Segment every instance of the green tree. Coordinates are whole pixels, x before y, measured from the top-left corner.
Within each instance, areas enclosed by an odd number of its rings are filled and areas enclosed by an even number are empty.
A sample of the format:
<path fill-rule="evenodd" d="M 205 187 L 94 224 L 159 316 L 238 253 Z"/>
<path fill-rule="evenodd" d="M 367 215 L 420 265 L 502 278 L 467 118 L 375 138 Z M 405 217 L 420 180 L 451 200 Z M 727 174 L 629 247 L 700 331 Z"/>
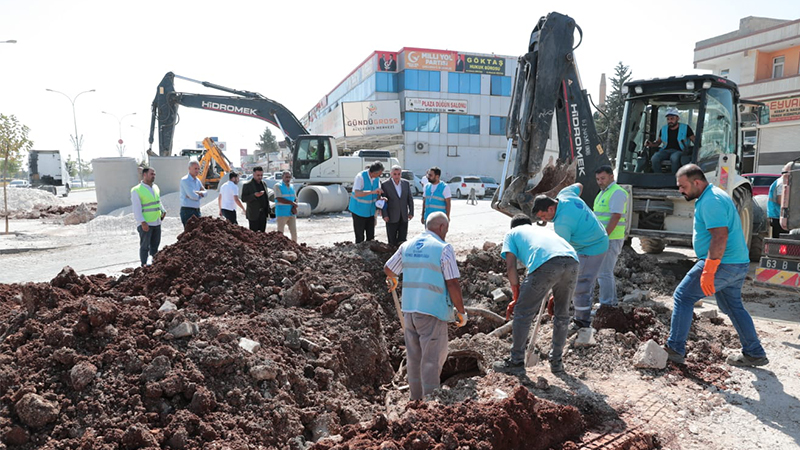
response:
<path fill-rule="evenodd" d="M 260 153 L 270 153 L 279 151 L 279 147 L 276 139 L 268 127 L 267 127 L 264 132 L 260 137 L 260 141 L 255 144 L 258 146 Z"/>
<path fill-rule="evenodd" d="M 613 166 L 620 135 L 620 130 L 625 100 L 622 91 L 622 86 L 631 79 L 632 75 L 629 68 L 620 61 L 615 68 L 615 74 L 611 79 L 611 91 L 607 97 L 604 110 L 604 114 L 599 114 L 596 121 L 596 125 L 599 132 L 606 132 L 601 138 L 603 143 L 603 147 L 610 159 Z"/>
<path fill-rule="evenodd" d="M 0 114 L 0 163 L 2 166 L 2 180 L 8 179 L 8 173 L 16 173 L 21 165 L 23 152 L 27 152 L 32 148 L 33 142 L 28 139 L 28 135 L 30 130 L 27 126 L 21 124 L 14 115 L 8 116 Z M 7 187 L 4 182 L 5 233 L 8 234 L 9 230 L 8 215 L 7 192 Z"/>
<path fill-rule="evenodd" d="M 72 159 L 71 155 L 68 155 L 68 157 L 65 163 L 65 164 L 67 171 L 71 178 L 76 177 L 78 173 L 77 162 L 77 161 Z"/>

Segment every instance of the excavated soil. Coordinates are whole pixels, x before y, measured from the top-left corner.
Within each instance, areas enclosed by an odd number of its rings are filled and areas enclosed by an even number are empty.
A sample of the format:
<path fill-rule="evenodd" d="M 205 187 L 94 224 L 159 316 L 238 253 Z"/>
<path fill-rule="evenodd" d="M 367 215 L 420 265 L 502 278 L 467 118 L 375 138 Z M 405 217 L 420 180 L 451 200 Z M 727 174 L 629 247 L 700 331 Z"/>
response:
<path fill-rule="evenodd" d="M 68 205 L 62 206 L 46 205 L 36 204 L 29 210 L 19 210 L 8 212 L 9 219 L 47 219 L 60 218 L 74 212 L 81 205 Z M 87 203 L 86 207 L 93 217 L 96 213 L 97 207 L 97 203 Z M 3 212 L 0 210 L 0 217 L 4 217 Z"/>
<path fill-rule="evenodd" d="M 510 337 L 487 336 L 498 324 L 472 315 L 467 328 L 450 327 L 451 355 L 442 376 L 448 387 L 433 402 L 404 404 L 403 413 L 385 418 L 390 398 L 408 397 L 402 386 L 403 336 L 391 296 L 386 292 L 382 267 L 395 249 L 379 242 L 341 243 L 320 249 L 298 245 L 277 233 L 255 233 L 216 218 L 192 219 L 176 243 L 161 250 L 151 266 L 137 268 L 118 278 L 78 275 L 68 267 L 49 283 L 0 285 L 0 444 L 20 449 L 251 448 L 302 449 L 315 442 L 318 449 L 395 448 L 423 449 L 430 448 L 577 448 L 585 431 L 617 417 L 613 409 L 583 398 L 553 403 L 533 395 L 525 381 L 504 400 L 485 401 L 458 394 L 475 376 L 488 376 L 490 363 L 508 354 Z M 669 328 L 669 311 L 652 301 L 597 311 L 598 346 L 570 349 L 563 358 L 568 371 L 609 370 L 631 359 L 639 344 L 651 338 L 663 343 Z M 689 337 L 687 367 L 669 366 L 659 374 L 673 373 L 715 385 L 728 378 L 722 367 L 722 348 L 738 346 L 730 327 L 720 327 L 704 318 L 696 320 Z M 459 265 L 467 304 L 504 314 L 506 301 L 494 301 L 490 292 L 501 287 L 510 298 L 499 246 L 490 243 L 471 251 Z M 668 290 L 670 281 L 647 257 L 623 251 L 626 260 L 616 271 L 636 265 L 620 289 L 621 296 L 636 290 Z M 656 448 L 658 441 L 648 434 L 635 435 L 603 448 Z M 550 322 L 544 321 L 540 350 L 549 348 Z"/>

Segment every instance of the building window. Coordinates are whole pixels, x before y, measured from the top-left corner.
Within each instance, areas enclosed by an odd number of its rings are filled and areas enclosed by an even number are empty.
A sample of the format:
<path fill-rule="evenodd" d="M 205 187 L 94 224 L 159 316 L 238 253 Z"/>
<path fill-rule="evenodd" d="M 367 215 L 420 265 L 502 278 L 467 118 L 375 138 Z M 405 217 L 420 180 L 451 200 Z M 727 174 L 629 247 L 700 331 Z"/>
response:
<path fill-rule="evenodd" d="M 461 134 L 480 134 L 480 116 L 466 115 L 448 114 L 448 133 Z"/>
<path fill-rule="evenodd" d="M 481 74 L 471 74 L 452 72 L 448 72 L 448 92 L 452 93 L 473 94 L 481 94 L 480 84 L 481 78 Z"/>
<path fill-rule="evenodd" d="M 777 57 L 773 59 L 773 72 L 772 78 L 782 78 L 784 71 L 784 61 L 785 59 L 782 55 L 781 57 Z"/>
<path fill-rule="evenodd" d="M 440 115 L 436 113 L 406 112 L 404 120 L 404 131 L 431 132 L 436 133 L 440 132 Z"/>
<path fill-rule="evenodd" d="M 491 96 L 511 96 L 511 77 L 503 76 L 491 75 Z"/>
<path fill-rule="evenodd" d="M 720 72 L 720 76 L 725 77 L 723 78 L 728 78 L 729 74 L 729 69 L 722 69 Z"/>
<path fill-rule="evenodd" d="M 458 157 L 458 147 L 456 146 L 447 146 L 447 156 L 450 157 Z"/>
<path fill-rule="evenodd" d="M 506 126 L 507 122 L 507 117 L 494 116 L 490 116 L 490 135 L 505 135 Z"/>
<path fill-rule="evenodd" d="M 434 92 L 440 92 L 440 72 L 436 71 L 429 71 L 412 69 L 408 69 L 400 73 L 400 85 L 403 90 L 412 90 Z"/>
<path fill-rule="evenodd" d="M 376 75 L 376 92 L 398 92 L 398 82 L 396 73 L 378 72 Z"/>

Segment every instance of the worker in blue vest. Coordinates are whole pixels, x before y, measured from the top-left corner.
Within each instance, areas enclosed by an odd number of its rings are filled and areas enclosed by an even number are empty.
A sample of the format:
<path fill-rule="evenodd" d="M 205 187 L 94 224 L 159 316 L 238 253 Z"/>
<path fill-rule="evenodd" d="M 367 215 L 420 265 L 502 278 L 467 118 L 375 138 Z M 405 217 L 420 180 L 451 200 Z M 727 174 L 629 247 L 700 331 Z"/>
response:
<path fill-rule="evenodd" d="M 445 213 L 448 219 L 450 218 L 451 200 L 451 193 L 448 185 L 440 180 L 441 174 L 441 169 L 435 166 L 429 169 L 426 176 L 428 181 L 424 187 L 423 198 L 422 223 L 425 224 L 428 216 L 432 213 L 437 211 Z"/>
<path fill-rule="evenodd" d="M 137 230 L 140 238 L 139 253 L 142 267 L 148 264 L 148 255 L 154 257 L 157 253 L 161 238 L 161 223 L 167 213 L 160 200 L 160 191 L 158 186 L 154 183 L 156 175 L 155 169 L 144 167 L 142 171 L 142 182 L 131 189 L 131 200 L 134 217 L 138 225 Z"/>
<path fill-rule="evenodd" d="M 779 238 L 781 233 L 787 232 L 780 224 L 780 217 L 782 198 L 783 184 L 783 176 L 789 173 L 794 162 L 790 162 L 783 167 L 781 174 L 771 185 L 768 192 L 767 213 L 771 228 L 771 238 Z"/>
<path fill-rule="evenodd" d="M 355 176 L 348 209 L 352 214 L 355 236 L 355 243 L 364 242 L 366 234 L 366 240 L 373 240 L 374 238 L 376 207 L 375 204 L 380 197 L 382 193 L 380 186 L 380 176 L 384 169 L 383 163 L 376 161 L 365 170 Z"/>
<path fill-rule="evenodd" d="M 285 226 L 288 225 L 291 237 L 294 242 L 297 242 L 296 219 L 298 203 L 296 201 L 296 196 L 295 191 L 291 183 L 292 175 L 290 171 L 284 171 L 282 175 L 282 182 L 275 185 L 274 189 L 276 204 L 275 210 L 277 221 L 277 231 L 283 235 Z"/>
<path fill-rule="evenodd" d="M 402 307 L 405 326 L 404 334 L 407 357 L 407 372 L 411 400 L 419 400 L 439 387 L 441 371 L 447 356 L 448 340 L 447 328 L 449 322 L 455 322 L 460 327 L 467 323 L 467 314 L 464 308 L 461 288 L 459 281 L 460 276 L 453 247 L 444 241 L 450 225 L 444 212 L 433 212 L 426 222 L 426 231 L 413 239 L 405 242 L 385 264 L 384 269 L 391 292 L 398 286 L 397 277 L 404 273 Z"/>
<path fill-rule="evenodd" d="M 657 147 L 660 149 L 651 157 L 652 168 L 655 173 L 661 173 L 661 165 L 664 160 L 669 159 L 671 163 L 671 169 L 673 174 L 677 173 L 678 169 L 682 166 L 682 162 L 681 158 L 690 146 L 689 141 L 693 144 L 695 140 L 694 132 L 688 125 L 679 123 L 679 110 L 674 107 L 669 107 L 666 112 L 666 116 L 667 124 L 662 127 L 656 141 L 647 140 L 645 145 L 650 148 Z"/>

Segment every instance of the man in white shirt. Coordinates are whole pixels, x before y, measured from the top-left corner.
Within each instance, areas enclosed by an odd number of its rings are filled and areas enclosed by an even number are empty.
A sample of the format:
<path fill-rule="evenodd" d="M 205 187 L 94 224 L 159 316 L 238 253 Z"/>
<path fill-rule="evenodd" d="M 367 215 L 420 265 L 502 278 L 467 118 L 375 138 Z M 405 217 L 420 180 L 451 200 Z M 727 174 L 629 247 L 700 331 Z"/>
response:
<path fill-rule="evenodd" d="M 450 218 L 451 202 L 451 193 L 448 185 L 440 181 L 441 173 L 441 169 L 435 166 L 429 169 L 427 176 L 429 183 L 425 185 L 423 196 L 422 224 L 425 224 L 428 216 L 437 211 L 445 213 L 449 221 Z"/>
<path fill-rule="evenodd" d="M 234 224 L 238 224 L 236 210 L 236 206 L 237 204 L 244 213 L 245 209 L 239 198 L 239 189 L 238 185 L 239 177 L 236 172 L 231 171 L 229 174 L 229 180 L 220 187 L 218 199 L 219 213 L 223 217 Z"/>
<path fill-rule="evenodd" d="M 154 183 L 156 173 L 154 169 L 145 167 L 142 171 L 142 182 L 131 189 L 131 200 L 134 217 L 138 225 L 137 229 L 140 239 L 139 253 L 142 267 L 148 264 L 148 255 L 154 257 L 157 253 L 161 237 L 161 222 L 167 213 L 160 201 L 160 190 Z"/>

